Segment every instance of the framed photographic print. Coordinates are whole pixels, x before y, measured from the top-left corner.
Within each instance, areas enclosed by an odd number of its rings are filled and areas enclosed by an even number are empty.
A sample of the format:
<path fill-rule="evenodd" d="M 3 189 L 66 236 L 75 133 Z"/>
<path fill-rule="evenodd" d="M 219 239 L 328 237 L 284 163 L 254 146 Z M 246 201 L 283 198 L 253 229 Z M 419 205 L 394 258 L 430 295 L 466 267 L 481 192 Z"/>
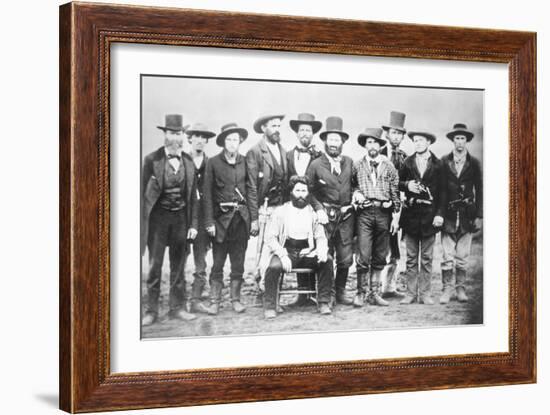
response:
<path fill-rule="evenodd" d="M 535 33 L 100 4 L 70 3 L 60 7 L 60 407 L 68 413 L 525 383 L 536 382 L 536 73 L 536 37 Z"/>

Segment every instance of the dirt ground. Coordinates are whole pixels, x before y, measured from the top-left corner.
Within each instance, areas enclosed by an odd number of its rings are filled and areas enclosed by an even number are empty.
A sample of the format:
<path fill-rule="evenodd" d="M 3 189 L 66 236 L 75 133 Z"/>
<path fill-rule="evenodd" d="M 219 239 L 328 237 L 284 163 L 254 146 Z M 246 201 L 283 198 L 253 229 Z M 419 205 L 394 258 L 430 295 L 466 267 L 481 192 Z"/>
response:
<path fill-rule="evenodd" d="M 432 291 L 435 305 L 429 306 L 419 304 L 399 305 L 399 299 L 389 299 L 390 307 L 377 307 L 369 305 L 359 308 L 337 305 L 330 316 L 320 316 L 315 306 L 295 309 L 287 309 L 275 319 L 267 321 L 263 319 L 263 309 L 259 307 L 252 307 L 256 293 L 252 273 L 246 275 L 242 290 L 242 300 L 248 307 L 244 313 L 238 315 L 232 311 L 228 291 L 229 259 L 226 264 L 222 308 L 218 316 L 198 314 L 196 320 L 189 322 L 169 319 L 167 315 L 168 309 L 168 278 L 167 257 L 163 269 L 163 279 L 161 287 L 161 307 L 159 320 L 153 325 L 142 328 L 142 338 L 165 338 L 197 336 L 249 335 L 253 334 L 342 331 L 378 329 L 445 326 L 483 323 L 483 282 L 482 241 L 481 236 L 474 238 L 470 260 L 470 271 L 467 283 L 467 291 L 470 301 L 464 304 L 453 301 L 446 305 L 438 304 L 442 286 L 440 270 L 441 248 L 438 236 L 434 250 L 434 256 L 432 280 Z M 254 237 L 250 242 L 244 269 L 252 271 L 256 242 Z M 355 293 L 356 281 L 355 267 L 351 268 L 347 286 L 348 296 L 353 297 Z M 146 287 L 145 283 L 148 266 L 145 255 L 142 270 L 142 307 L 146 300 Z M 188 284 L 188 294 L 192 280 L 193 263 L 191 254 L 186 269 L 186 277 Z M 403 243 L 401 247 L 402 258 L 398 267 L 402 273 L 398 282 L 403 286 L 405 263 L 404 258 L 405 248 Z M 293 301 L 293 296 L 285 296 L 280 300 L 283 305 Z M 208 272 L 212 262 L 211 252 L 207 255 Z M 296 281 L 290 280 L 290 287 Z"/>

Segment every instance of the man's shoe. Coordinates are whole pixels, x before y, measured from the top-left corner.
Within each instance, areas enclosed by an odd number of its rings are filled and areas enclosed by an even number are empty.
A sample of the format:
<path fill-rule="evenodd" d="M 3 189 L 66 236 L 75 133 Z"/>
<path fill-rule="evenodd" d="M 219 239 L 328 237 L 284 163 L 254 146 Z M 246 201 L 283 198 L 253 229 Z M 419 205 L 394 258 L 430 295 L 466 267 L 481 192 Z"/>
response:
<path fill-rule="evenodd" d="M 220 307 L 219 302 L 213 302 L 207 309 L 207 314 L 212 315 L 216 315 L 219 313 L 219 309 Z"/>
<path fill-rule="evenodd" d="M 389 302 L 388 302 L 381 297 L 378 293 L 374 293 L 370 298 L 370 304 L 380 306 L 389 306 Z"/>
<path fill-rule="evenodd" d="M 424 295 L 426 296 L 422 296 L 421 301 L 423 304 L 428 305 L 434 305 L 434 302 L 430 295 Z"/>
<path fill-rule="evenodd" d="M 156 321 L 157 317 L 155 314 L 151 313 L 146 313 L 142 319 L 142 326 L 149 326 L 153 324 Z"/>
<path fill-rule="evenodd" d="M 445 287 L 439 301 L 440 304 L 445 304 L 449 303 L 452 297 L 454 288 L 450 287 Z"/>
<path fill-rule="evenodd" d="M 392 298 L 403 299 L 405 296 L 406 295 L 397 291 L 387 291 L 382 294 L 382 298 Z"/>
<path fill-rule="evenodd" d="M 197 319 L 196 315 L 193 314 L 188 312 L 184 309 L 183 308 L 181 309 L 176 311 L 172 313 L 172 317 L 184 321 L 191 321 Z"/>
<path fill-rule="evenodd" d="M 401 305 L 409 305 L 415 302 L 416 301 L 416 297 L 407 294 L 400 302 Z"/>
<path fill-rule="evenodd" d="M 239 301 L 232 301 L 232 306 L 233 310 L 237 313 L 241 313 L 245 311 L 246 309 L 246 307 Z"/>
<path fill-rule="evenodd" d="M 319 308 L 319 313 L 322 315 L 330 315 L 332 312 L 330 306 L 327 304 L 329 303 L 320 303 Z"/>
<path fill-rule="evenodd" d="M 265 310 L 264 311 L 264 318 L 267 319 L 275 319 L 277 315 L 277 314 L 276 310 L 272 309 L 267 309 Z"/>
<path fill-rule="evenodd" d="M 198 300 L 192 300 L 191 303 L 190 311 L 193 313 L 208 313 L 208 308 L 202 301 Z"/>
<path fill-rule="evenodd" d="M 457 300 L 460 302 L 467 302 L 469 299 L 467 295 L 466 296 L 465 288 L 462 286 L 458 286 L 456 292 L 457 290 Z"/>
<path fill-rule="evenodd" d="M 354 303 L 351 299 L 347 297 L 345 291 L 337 291 L 335 297 L 335 303 L 338 304 L 349 306 L 353 304 Z"/>
<path fill-rule="evenodd" d="M 356 307 L 363 307 L 364 305 L 364 300 L 365 294 L 361 293 L 357 293 L 353 301 L 353 306 Z"/>

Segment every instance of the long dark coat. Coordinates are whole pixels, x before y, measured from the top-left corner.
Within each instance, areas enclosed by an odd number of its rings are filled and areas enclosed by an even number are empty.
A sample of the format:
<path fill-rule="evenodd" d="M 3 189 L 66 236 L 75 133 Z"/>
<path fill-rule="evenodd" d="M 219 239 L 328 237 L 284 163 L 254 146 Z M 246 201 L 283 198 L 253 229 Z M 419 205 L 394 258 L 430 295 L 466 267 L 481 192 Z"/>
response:
<path fill-rule="evenodd" d="M 341 174 L 337 176 L 332 173 L 330 163 L 326 155 L 324 155 L 314 160 L 307 169 L 306 176 L 308 177 L 310 184 L 311 203 L 316 211 L 323 208 L 322 202 L 344 206 L 351 204 L 352 194 L 351 184 L 353 163 L 352 159 L 346 156 L 342 156 L 341 167 Z M 354 213 L 348 218 L 339 224 L 338 229 L 334 232 L 339 232 L 343 246 L 352 243 L 354 232 Z M 327 230 L 331 233 L 333 232 L 332 226 L 327 226 Z"/>
<path fill-rule="evenodd" d="M 454 233 L 458 231 L 465 232 L 472 232 L 476 230 L 473 223 L 475 219 L 483 217 L 483 198 L 482 169 L 479 160 L 472 156 L 468 153 L 463 167 L 459 176 L 454 165 L 453 151 L 442 158 L 444 182 L 444 189 L 447 199 L 447 203 L 444 210 L 444 230 L 448 233 Z M 466 197 L 471 199 L 472 203 L 466 206 L 451 205 L 450 202 Z M 459 213 L 459 230 L 456 226 L 457 213 Z"/>
<path fill-rule="evenodd" d="M 246 183 L 247 189 L 247 196 L 249 210 L 252 222 L 258 219 L 258 209 L 264 202 L 266 195 L 272 184 L 274 167 L 272 157 L 263 137 L 262 139 L 247 152 L 246 157 L 247 179 Z M 281 157 L 282 166 L 285 176 L 282 181 L 285 186 L 288 180 L 288 170 L 286 152 L 280 144 L 278 144 Z M 283 187 L 282 192 L 283 198 L 286 191 Z"/>
<path fill-rule="evenodd" d="M 246 164 L 243 156 L 238 153 L 235 165 L 231 165 L 226 161 L 223 151 L 209 160 L 205 171 L 203 207 L 205 218 L 205 226 L 208 227 L 214 225 L 216 229 L 215 238 L 218 243 L 222 243 L 225 240 L 226 232 L 237 210 L 230 210 L 223 212 L 220 208 L 219 204 L 223 202 L 241 202 L 235 188 L 238 188 L 242 196 L 246 198 Z M 239 204 L 238 211 L 246 224 L 248 233 L 250 226 L 250 219 L 249 210 L 246 204 Z"/>
<path fill-rule="evenodd" d="M 407 157 L 402 167 L 399 172 L 399 190 L 404 191 L 407 202 L 412 198 L 430 199 L 427 194 L 416 194 L 409 191 L 407 186 L 409 181 L 416 180 L 422 183 L 429 189 L 433 199 L 431 205 L 421 204 L 411 204 L 407 203 L 402 210 L 400 220 L 400 225 L 407 234 L 421 238 L 427 237 L 435 234 L 440 230 L 432 225 L 435 216 L 443 216 L 442 202 L 444 203 L 445 196 L 442 192 L 442 163 L 431 151 L 425 173 L 421 176 L 416 164 L 416 154 Z"/>
<path fill-rule="evenodd" d="M 167 159 L 164 147 L 160 147 L 159 149 L 147 155 L 144 160 L 142 172 L 142 188 L 141 237 L 141 254 L 143 255 L 148 242 L 149 228 L 149 217 L 152 210 L 163 191 L 163 186 L 165 167 Z M 185 172 L 185 180 L 186 186 L 182 190 L 186 196 L 186 210 L 188 227 L 198 229 L 198 209 L 196 185 L 195 167 L 191 159 L 182 153 L 181 160 L 183 164 Z"/>

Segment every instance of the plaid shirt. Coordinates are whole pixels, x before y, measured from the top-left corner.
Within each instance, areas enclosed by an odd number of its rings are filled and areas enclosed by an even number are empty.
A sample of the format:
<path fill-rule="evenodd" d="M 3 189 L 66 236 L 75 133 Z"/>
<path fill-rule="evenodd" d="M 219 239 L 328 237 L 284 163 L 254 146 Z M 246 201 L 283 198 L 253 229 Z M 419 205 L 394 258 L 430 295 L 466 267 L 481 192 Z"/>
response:
<path fill-rule="evenodd" d="M 386 201 L 391 200 L 393 203 L 393 209 L 395 212 L 399 211 L 401 206 L 400 195 L 398 187 L 399 183 L 399 177 L 397 171 L 391 162 L 385 156 L 379 157 L 380 163 L 377 169 L 377 175 L 376 186 L 373 182 L 371 176 L 372 172 L 368 156 L 366 156 L 354 163 L 353 168 L 353 190 L 361 192 L 365 198 L 381 201 Z"/>

